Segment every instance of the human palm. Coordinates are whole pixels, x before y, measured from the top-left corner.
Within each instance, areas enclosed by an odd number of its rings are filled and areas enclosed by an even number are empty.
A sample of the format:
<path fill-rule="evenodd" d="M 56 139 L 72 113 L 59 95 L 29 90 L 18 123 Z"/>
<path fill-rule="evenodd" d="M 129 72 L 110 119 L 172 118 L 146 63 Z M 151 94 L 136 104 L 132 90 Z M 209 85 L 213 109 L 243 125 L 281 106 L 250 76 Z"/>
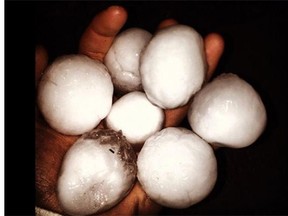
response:
<path fill-rule="evenodd" d="M 36 180 L 36 206 L 55 212 L 62 214 L 64 213 L 59 204 L 56 191 L 57 180 L 63 157 L 67 151 L 80 136 L 68 136 L 61 134 L 49 127 L 41 115 L 36 106 L 36 124 L 35 156 L 36 164 L 35 168 Z M 98 59 L 102 62 L 114 39 L 125 23 L 128 17 L 126 10 L 122 7 L 118 6 L 112 6 L 96 15 L 82 36 L 79 46 L 79 53 L 84 54 L 93 59 Z M 150 199 L 143 190 L 137 181 L 130 193 L 117 205 L 109 210 L 100 215 L 117 215 L 154 214 L 160 211 L 161 206 Z M 206 76 L 207 81 L 210 79 L 216 67 L 224 49 L 224 42 L 221 36 L 212 32 L 204 38 L 205 51 L 208 68 Z M 189 104 L 172 110 L 165 110 L 165 120 L 164 127 L 173 126 L 177 126 L 183 119 L 186 115 L 188 110 Z M 44 48 L 40 46 L 36 48 L 35 68 L 36 86 L 46 66 L 47 66 L 48 58 L 47 52 Z M 158 28 L 162 28 L 178 23 L 172 19 L 166 19 L 159 24 Z M 104 128 L 103 123 L 97 127 Z"/>

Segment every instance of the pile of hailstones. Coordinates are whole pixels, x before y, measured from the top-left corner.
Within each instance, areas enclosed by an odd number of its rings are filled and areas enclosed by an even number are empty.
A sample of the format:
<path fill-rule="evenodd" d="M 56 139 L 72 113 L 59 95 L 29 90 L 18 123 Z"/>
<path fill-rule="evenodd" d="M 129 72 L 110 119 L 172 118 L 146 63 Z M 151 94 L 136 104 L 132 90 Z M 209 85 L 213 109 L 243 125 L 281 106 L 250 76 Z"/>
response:
<path fill-rule="evenodd" d="M 205 75 L 207 68 L 202 37 L 193 28 L 183 25 L 175 25 L 160 30 L 153 35 L 141 28 L 132 28 L 122 32 L 116 37 L 104 60 L 104 63 L 89 58 L 83 55 L 66 55 L 55 60 L 47 69 L 40 82 L 38 92 L 38 105 L 44 117 L 52 128 L 66 135 L 82 135 L 66 153 L 59 178 L 57 188 L 59 201 L 66 213 L 73 215 L 87 215 L 105 211 L 116 205 L 129 193 L 137 178 L 147 195 L 158 204 L 172 208 L 186 208 L 204 199 L 212 190 L 217 178 L 217 163 L 212 146 L 237 148 L 246 147 L 254 142 L 263 131 L 266 123 L 266 111 L 261 99 L 252 86 L 235 74 L 223 73 L 208 83 L 204 83 Z M 192 100 L 187 117 L 191 128 L 172 127 L 162 128 L 165 118 L 163 109 L 174 109 L 186 104 Z M 121 92 L 121 97 L 113 103 L 114 92 Z M 107 129 L 95 129 L 101 121 L 105 123 Z M 134 151 L 136 146 L 142 147 L 138 155 Z"/>

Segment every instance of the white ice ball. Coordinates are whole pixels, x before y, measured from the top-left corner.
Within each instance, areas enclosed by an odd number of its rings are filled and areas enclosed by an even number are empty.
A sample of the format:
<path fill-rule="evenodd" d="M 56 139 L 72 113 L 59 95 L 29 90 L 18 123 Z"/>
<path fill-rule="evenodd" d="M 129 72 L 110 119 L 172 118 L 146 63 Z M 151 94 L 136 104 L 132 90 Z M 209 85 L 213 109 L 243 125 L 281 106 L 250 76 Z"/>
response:
<path fill-rule="evenodd" d="M 105 130 L 97 129 L 81 136 L 68 151 L 65 156 L 62 165 L 58 181 L 57 188 L 59 202 L 64 211 L 71 215 L 89 215 L 105 211 L 119 203 L 129 192 L 132 188 L 135 182 L 137 170 L 136 163 L 136 155 L 132 147 L 122 135 L 121 133 L 106 129 Z"/>
<path fill-rule="evenodd" d="M 190 130 L 181 128 L 168 127 L 156 133 L 147 139 L 138 156 L 137 162 L 138 170 L 137 177 L 143 188 L 150 198 L 159 204 L 171 208 L 186 208 L 204 199 L 212 190 L 215 184 L 217 177 L 217 162 L 212 147 Z"/>
<path fill-rule="evenodd" d="M 146 97 L 145 93 L 137 91 L 133 91 L 123 96 L 113 104 L 110 112 L 106 118 L 106 123 L 108 127 L 112 129 L 117 131 L 121 130 L 123 134 L 131 144 L 139 144 L 144 143 L 145 140 L 154 133 L 162 129 L 165 117 L 162 109 L 152 104 Z"/>
<path fill-rule="evenodd" d="M 139 59 L 142 51 L 145 47 L 151 38 L 152 34 L 145 30 L 140 28 L 130 28 L 117 35 L 113 42 L 113 43 L 105 57 L 104 62 L 108 69 L 112 77 L 113 82 L 116 90 L 120 91 L 125 93 L 138 90 L 142 90 L 141 79 L 139 69 Z"/>
<path fill-rule="evenodd" d="M 142 86 L 149 100 L 160 107 L 166 109 L 172 109 L 184 105 L 188 102 L 192 95 L 196 93 L 201 87 L 205 77 L 206 67 L 206 61 L 202 36 L 192 28 L 188 26 L 179 24 L 164 28 L 158 31 L 149 42 L 140 59 L 140 72 L 142 80 Z"/>
<path fill-rule="evenodd" d="M 68 135 L 79 135 L 89 131 L 96 127 L 102 119 L 106 117 L 110 110 L 112 105 L 113 89 L 113 83 L 105 65 L 98 61 L 83 55 L 67 55 L 58 58 L 48 67 L 39 84 L 38 93 L 38 106 L 44 117 L 50 126 L 59 132 Z"/>
<path fill-rule="evenodd" d="M 196 133 L 208 142 L 218 146 L 223 146 L 235 148 L 245 147 L 253 143 L 261 134 L 266 124 L 266 111 L 263 103 L 260 97 L 253 87 L 243 79 L 239 78 L 236 74 L 229 73 L 227 74 L 222 74 L 209 83 L 196 94 L 188 112 L 188 120 L 194 132 Z"/>

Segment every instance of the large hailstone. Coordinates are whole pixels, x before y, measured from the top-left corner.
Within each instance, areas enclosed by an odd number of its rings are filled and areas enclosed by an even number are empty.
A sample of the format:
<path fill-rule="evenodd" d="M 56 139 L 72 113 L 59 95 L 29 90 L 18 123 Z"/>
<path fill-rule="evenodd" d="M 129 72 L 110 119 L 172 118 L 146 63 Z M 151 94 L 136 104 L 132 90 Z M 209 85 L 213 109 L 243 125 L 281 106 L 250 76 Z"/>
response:
<path fill-rule="evenodd" d="M 196 133 L 208 142 L 217 146 L 223 146 L 235 148 L 245 147 L 253 143 L 261 134 L 266 124 L 266 111 L 263 102 L 258 94 L 251 85 L 236 75 L 231 73 L 226 74 L 222 74 L 214 79 L 211 83 L 208 84 L 197 93 L 188 111 L 188 120 L 194 132 Z"/>
<path fill-rule="evenodd" d="M 110 112 L 106 118 L 106 123 L 108 127 L 112 129 L 117 131 L 121 130 L 123 134 L 131 144 L 139 144 L 144 143 L 145 140 L 154 133 L 162 129 L 165 117 L 162 109 L 152 104 L 146 97 L 145 93 L 137 91 L 133 91 L 123 96 L 113 104 Z"/>
<path fill-rule="evenodd" d="M 201 87 L 205 77 L 206 67 L 206 62 L 202 36 L 189 26 L 178 24 L 159 30 L 149 42 L 140 59 L 140 72 L 142 80 L 142 86 L 150 101 L 160 107 L 166 109 L 172 109 L 184 105 L 188 102 L 192 95 L 196 93 Z"/>
<path fill-rule="evenodd" d="M 204 199 L 212 190 L 215 184 L 217 177 L 217 162 L 212 147 L 190 130 L 181 128 L 168 127 L 156 133 L 147 139 L 138 156 L 137 162 L 138 170 L 137 177 L 143 188 L 150 198 L 159 204 L 171 208 L 186 208 Z"/>
<path fill-rule="evenodd" d="M 68 135 L 79 135 L 84 133 L 90 131 L 98 125 L 102 119 L 106 117 L 110 110 L 112 105 L 113 89 L 113 83 L 105 65 L 98 61 L 83 55 L 67 55 L 58 58 L 48 67 L 39 84 L 38 93 L 38 106 L 44 117 L 50 126 L 59 132 Z"/>
<path fill-rule="evenodd" d="M 142 51 L 145 47 L 151 38 L 152 34 L 145 30 L 140 28 L 130 28 L 117 35 L 113 42 L 113 43 L 105 57 L 104 62 L 108 69 L 110 73 L 116 90 L 125 93 L 133 91 L 142 90 L 141 79 L 139 68 L 139 59 Z"/>
<path fill-rule="evenodd" d="M 135 182 L 137 170 L 136 163 L 136 155 L 133 149 L 121 133 L 106 129 L 97 129 L 81 136 L 68 151 L 65 156 L 62 165 L 58 181 L 57 189 L 59 202 L 64 211 L 71 215 L 88 215 L 102 212 L 107 210 L 119 203 L 131 190 Z"/>

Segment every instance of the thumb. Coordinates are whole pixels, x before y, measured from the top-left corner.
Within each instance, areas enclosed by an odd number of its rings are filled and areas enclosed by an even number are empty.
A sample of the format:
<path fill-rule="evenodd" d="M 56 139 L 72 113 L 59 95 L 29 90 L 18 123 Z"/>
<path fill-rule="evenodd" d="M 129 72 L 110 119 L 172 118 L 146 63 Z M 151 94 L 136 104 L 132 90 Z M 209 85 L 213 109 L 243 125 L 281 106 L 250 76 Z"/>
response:
<path fill-rule="evenodd" d="M 39 45 L 37 45 L 35 51 L 35 85 L 36 87 L 38 83 L 42 74 L 48 63 L 48 55 L 46 50 L 43 46 Z"/>

